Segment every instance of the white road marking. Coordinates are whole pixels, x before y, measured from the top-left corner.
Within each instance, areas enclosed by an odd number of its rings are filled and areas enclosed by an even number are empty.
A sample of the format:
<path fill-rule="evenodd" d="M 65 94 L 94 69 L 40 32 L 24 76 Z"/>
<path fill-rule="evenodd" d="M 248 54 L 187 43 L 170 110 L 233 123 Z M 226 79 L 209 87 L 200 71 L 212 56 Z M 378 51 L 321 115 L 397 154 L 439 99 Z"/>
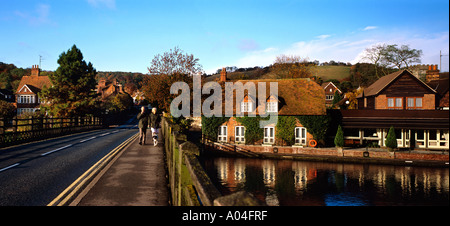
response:
<path fill-rule="evenodd" d="M 4 171 L 17 166 L 21 164 L 20 163 L 16 163 L 16 164 L 11 165 L 7 167 L 0 169 L 0 172 Z"/>
<path fill-rule="evenodd" d="M 71 144 L 69 145 L 67 145 L 63 147 L 50 151 L 43 154 L 40 155 L 43 156 L 56 152 L 72 146 L 74 145 Z"/>
<path fill-rule="evenodd" d="M 93 137 L 86 139 L 79 142 L 79 143 L 83 143 L 90 140 L 97 138 L 98 137 Z"/>
<path fill-rule="evenodd" d="M 106 133 L 99 135 L 100 137 L 105 136 L 110 134 L 110 132 L 109 132 L 107 133 Z"/>

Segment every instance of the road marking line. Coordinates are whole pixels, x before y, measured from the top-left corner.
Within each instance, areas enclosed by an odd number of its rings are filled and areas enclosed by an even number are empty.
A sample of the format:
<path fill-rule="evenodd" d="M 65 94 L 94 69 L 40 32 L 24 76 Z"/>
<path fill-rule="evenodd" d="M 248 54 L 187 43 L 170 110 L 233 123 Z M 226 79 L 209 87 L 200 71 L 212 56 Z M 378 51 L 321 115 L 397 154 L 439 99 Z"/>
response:
<path fill-rule="evenodd" d="M 98 137 L 93 137 L 80 141 L 80 143 L 83 143 L 90 140 L 97 138 Z"/>
<path fill-rule="evenodd" d="M 4 168 L 0 169 L 0 172 L 4 171 L 17 166 L 21 164 L 20 163 L 16 163 L 14 164 Z"/>
<path fill-rule="evenodd" d="M 111 133 L 109 132 L 107 133 L 106 133 L 99 135 L 100 137 L 105 136 Z"/>
<path fill-rule="evenodd" d="M 123 148 L 133 141 L 137 138 L 139 134 L 137 133 L 118 146 L 101 159 L 90 168 L 70 185 L 52 201 L 46 206 L 62 206 L 67 204 L 71 200 L 75 198 L 75 195 L 79 194 L 80 190 L 90 182 L 93 178 L 93 177 L 99 173 L 101 169 L 110 162 L 110 160 L 114 158 L 116 154 L 123 150 Z"/>
<path fill-rule="evenodd" d="M 40 155 L 43 156 L 56 152 L 67 148 L 73 146 L 72 144 L 68 145 L 67 145 L 63 147 L 50 151 L 43 154 Z"/>

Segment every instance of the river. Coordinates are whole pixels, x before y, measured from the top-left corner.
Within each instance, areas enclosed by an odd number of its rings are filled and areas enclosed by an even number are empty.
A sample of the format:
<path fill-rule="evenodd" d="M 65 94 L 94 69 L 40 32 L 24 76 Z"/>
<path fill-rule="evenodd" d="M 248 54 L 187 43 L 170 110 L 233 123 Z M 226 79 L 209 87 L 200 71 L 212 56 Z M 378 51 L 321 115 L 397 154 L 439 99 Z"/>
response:
<path fill-rule="evenodd" d="M 316 162 L 238 158 L 211 158 L 204 161 L 205 169 L 213 182 L 224 195 L 233 193 L 242 190 L 246 190 L 262 201 L 266 202 L 270 206 L 404 206 L 426 206 L 430 205 L 449 206 L 449 168 L 433 168 L 383 165 Z"/>

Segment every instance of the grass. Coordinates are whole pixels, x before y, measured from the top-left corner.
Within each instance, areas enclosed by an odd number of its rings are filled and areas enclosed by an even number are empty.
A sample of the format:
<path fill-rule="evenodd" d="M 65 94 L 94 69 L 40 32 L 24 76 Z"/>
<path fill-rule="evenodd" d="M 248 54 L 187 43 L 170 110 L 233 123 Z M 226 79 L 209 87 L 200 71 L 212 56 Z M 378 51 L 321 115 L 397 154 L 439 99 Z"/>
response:
<path fill-rule="evenodd" d="M 331 79 L 341 80 L 350 76 L 350 66 L 316 66 L 311 75 L 320 76 L 324 82 L 328 80 Z M 274 79 L 277 77 L 274 73 L 269 71 L 265 72 L 250 71 L 248 72 L 230 72 L 226 75 L 229 80 L 243 80 L 264 79 Z M 207 78 L 206 81 L 212 81 L 220 79 L 220 74 L 216 74 Z"/>

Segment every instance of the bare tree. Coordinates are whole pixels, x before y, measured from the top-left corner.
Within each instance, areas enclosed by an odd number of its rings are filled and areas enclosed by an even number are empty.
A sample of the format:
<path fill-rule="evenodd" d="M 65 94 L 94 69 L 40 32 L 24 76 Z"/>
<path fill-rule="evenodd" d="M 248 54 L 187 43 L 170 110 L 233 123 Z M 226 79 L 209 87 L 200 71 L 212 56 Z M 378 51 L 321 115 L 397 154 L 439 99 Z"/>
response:
<path fill-rule="evenodd" d="M 380 77 L 378 74 L 378 68 L 381 66 L 385 66 L 381 64 L 385 64 L 385 52 L 387 47 L 386 44 L 378 44 L 366 49 L 365 52 L 365 56 L 362 58 L 368 60 L 375 65 L 375 73 L 377 78 L 381 78 Z"/>
<path fill-rule="evenodd" d="M 186 54 L 178 47 L 173 48 L 169 52 L 165 52 L 163 55 L 157 54 L 152 61 L 151 65 L 148 69 L 150 75 L 158 75 L 163 74 L 167 75 L 178 74 L 185 74 L 189 75 L 196 74 L 203 71 L 202 66 L 198 63 L 200 59 L 195 58 L 193 54 Z"/>

